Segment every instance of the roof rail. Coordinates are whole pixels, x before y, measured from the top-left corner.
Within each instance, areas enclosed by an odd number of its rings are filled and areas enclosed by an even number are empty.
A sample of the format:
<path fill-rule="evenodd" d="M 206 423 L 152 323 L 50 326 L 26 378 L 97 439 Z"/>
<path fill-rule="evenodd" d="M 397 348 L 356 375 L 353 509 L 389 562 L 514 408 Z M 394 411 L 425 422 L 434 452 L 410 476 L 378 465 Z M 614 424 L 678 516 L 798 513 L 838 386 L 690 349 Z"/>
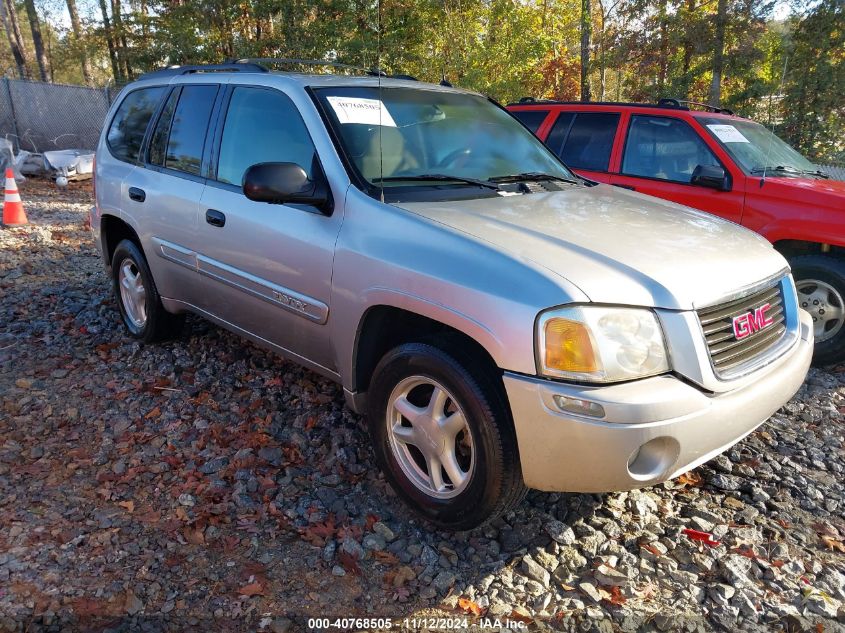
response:
<path fill-rule="evenodd" d="M 284 65 L 323 66 L 348 70 L 354 70 L 370 76 L 378 76 L 390 78 L 418 81 L 416 77 L 406 74 L 388 74 L 381 70 L 376 68 L 366 68 L 334 61 L 296 58 L 244 58 L 236 61 L 236 63 L 246 63 Z"/>
<path fill-rule="evenodd" d="M 138 79 L 161 78 L 171 76 L 176 76 L 196 73 L 213 72 L 267 72 L 267 68 L 255 63 L 228 62 L 221 64 L 210 64 L 188 65 L 181 66 L 176 65 L 142 74 Z"/>
<path fill-rule="evenodd" d="M 525 105 L 568 105 L 591 106 L 621 106 L 630 107 L 653 108 L 657 107 L 687 110 L 689 109 L 676 99 L 661 99 L 658 104 L 604 101 L 590 101 L 586 102 L 578 101 L 565 101 L 559 100 L 537 99 L 533 97 L 523 97 L 517 102 L 508 104 L 508 106 Z"/>
<path fill-rule="evenodd" d="M 674 107 L 677 107 L 682 105 L 687 106 L 691 105 L 701 107 L 710 112 L 732 115 L 735 113 L 732 110 L 704 103 L 694 101 L 670 98 L 668 99 L 660 99 L 658 105 L 663 105 L 664 102 L 670 102 L 678 105 Z"/>

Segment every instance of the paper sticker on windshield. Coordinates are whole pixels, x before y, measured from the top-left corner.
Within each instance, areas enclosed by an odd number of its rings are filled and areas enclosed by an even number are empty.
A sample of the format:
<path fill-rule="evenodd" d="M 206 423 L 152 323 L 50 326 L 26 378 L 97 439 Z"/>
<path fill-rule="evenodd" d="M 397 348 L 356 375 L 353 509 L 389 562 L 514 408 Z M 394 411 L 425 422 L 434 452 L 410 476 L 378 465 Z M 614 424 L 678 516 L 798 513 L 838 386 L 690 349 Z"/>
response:
<path fill-rule="evenodd" d="M 710 124 L 706 126 L 716 135 L 718 139 L 725 143 L 749 143 L 750 141 L 738 130 L 734 126 L 725 124 Z"/>
<path fill-rule="evenodd" d="M 374 99 L 333 96 L 328 96 L 327 99 L 341 124 L 356 124 L 379 125 L 391 127 L 397 127 L 390 113 L 381 100 Z"/>

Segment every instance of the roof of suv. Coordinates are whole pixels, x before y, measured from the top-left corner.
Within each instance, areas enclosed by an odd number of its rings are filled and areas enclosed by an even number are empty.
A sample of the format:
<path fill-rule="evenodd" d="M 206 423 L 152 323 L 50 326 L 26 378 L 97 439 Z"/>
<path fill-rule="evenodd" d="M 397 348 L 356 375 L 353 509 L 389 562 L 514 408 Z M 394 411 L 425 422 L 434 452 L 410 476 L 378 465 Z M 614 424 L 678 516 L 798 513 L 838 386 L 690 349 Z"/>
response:
<path fill-rule="evenodd" d="M 283 78 L 288 83 L 294 83 L 304 87 L 352 86 L 371 87 L 403 87 L 448 92 L 457 92 L 477 94 L 473 91 L 420 81 L 407 75 L 388 75 L 371 70 L 316 60 L 290 60 L 286 59 L 272 60 L 259 60 L 260 61 L 299 64 L 309 66 L 335 66 L 364 73 L 358 76 L 326 73 L 308 73 L 270 70 L 261 64 L 248 60 L 231 63 L 200 65 L 176 66 L 149 72 L 140 76 L 136 81 L 166 84 L 179 82 L 190 77 L 202 76 L 206 80 L 215 78 L 229 80 L 236 78 L 243 81 L 244 77 L 274 77 Z"/>
<path fill-rule="evenodd" d="M 569 110 L 585 108 L 600 110 L 609 110 L 618 111 L 632 108 L 641 109 L 653 109 L 665 112 L 682 112 L 694 116 L 736 116 L 731 110 L 702 103 L 676 99 L 660 99 L 658 103 L 610 102 L 591 102 L 546 100 L 523 97 L 520 101 L 508 104 L 507 108 L 532 109 L 539 109 L 543 110 L 552 109 Z M 698 107 L 703 109 L 694 109 L 690 106 Z"/>

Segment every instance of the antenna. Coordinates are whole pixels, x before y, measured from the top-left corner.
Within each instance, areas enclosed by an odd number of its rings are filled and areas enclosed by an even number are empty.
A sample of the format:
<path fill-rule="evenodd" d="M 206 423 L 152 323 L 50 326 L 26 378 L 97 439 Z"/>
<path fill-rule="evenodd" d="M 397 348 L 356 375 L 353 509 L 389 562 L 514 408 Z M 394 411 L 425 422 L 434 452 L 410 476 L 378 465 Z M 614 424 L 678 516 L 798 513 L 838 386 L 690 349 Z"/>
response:
<path fill-rule="evenodd" d="M 381 52 L 380 42 L 381 32 L 381 0 L 377 1 L 377 55 L 376 64 L 378 88 L 379 111 L 379 154 L 380 176 L 380 201 L 384 204 L 384 171 L 383 166 L 382 119 L 382 109 L 384 105 L 382 97 L 382 83 Z"/>
<path fill-rule="evenodd" d="M 760 188 L 764 185 L 766 177 L 766 173 L 773 143 L 772 139 L 770 137 L 764 161 L 762 178 L 760 182 Z M 778 90 L 778 94 L 782 95 L 788 61 L 788 53 L 786 53 L 784 63 L 780 84 Z M 774 124 L 770 119 L 770 132 L 774 137 Z"/>

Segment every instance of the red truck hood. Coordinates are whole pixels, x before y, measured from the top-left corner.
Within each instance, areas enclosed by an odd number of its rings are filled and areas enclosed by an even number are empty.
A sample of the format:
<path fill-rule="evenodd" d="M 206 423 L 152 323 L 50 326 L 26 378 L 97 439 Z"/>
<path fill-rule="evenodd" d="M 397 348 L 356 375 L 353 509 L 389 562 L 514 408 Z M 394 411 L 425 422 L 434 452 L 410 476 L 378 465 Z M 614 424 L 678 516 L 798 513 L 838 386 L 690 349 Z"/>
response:
<path fill-rule="evenodd" d="M 811 202 L 828 203 L 833 207 L 840 209 L 845 209 L 845 181 L 829 179 L 780 177 L 767 177 L 764 187 L 769 195 L 774 194 L 770 188 L 782 191 L 783 195 L 796 198 L 804 202 Z M 752 190 L 759 186 L 755 182 L 751 186 Z"/>

